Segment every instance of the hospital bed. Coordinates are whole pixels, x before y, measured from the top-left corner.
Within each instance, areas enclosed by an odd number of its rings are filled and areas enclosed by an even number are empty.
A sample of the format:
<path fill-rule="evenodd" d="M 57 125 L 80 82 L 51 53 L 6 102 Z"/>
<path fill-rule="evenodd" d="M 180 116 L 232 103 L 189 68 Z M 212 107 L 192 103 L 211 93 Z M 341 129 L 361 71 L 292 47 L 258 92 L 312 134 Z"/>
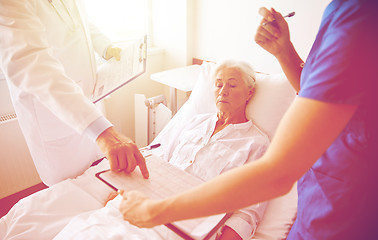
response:
<path fill-rule="evenodd" d="M 80 176 L 75 179 L 69 179 L 31 195 L 19 201 L 0 221 L 0 239 L 51 239 L 76 215 L 85 212 L 102 208 L 111 189 L 95 177 L 95 173 L 110 167 L 106 160 L 90 168 Z M 283 114 L 296 95 L 283 74 L 272 75 L 257 73 L 256 93 L 247 107 L 247 116 L 272 139 L 277 125 Z M 199 75 L 194 88 L 188 100 L 158 135 L 151 144 L 168 142 L 175 137 L 176 130 L 185 126 L 187 122 L 193 115 L 208 112 L 215 112 L 216 108 L 213 99 L 212 85 L 209 80 L 210 73 L 216 64 L 205 62 L 200 66 Z M 296 217 L 297 201 L 296 185 L 285 195 L 270 201 L 263 218 L 257 229 L 253 239 L 285 239 Z"/>

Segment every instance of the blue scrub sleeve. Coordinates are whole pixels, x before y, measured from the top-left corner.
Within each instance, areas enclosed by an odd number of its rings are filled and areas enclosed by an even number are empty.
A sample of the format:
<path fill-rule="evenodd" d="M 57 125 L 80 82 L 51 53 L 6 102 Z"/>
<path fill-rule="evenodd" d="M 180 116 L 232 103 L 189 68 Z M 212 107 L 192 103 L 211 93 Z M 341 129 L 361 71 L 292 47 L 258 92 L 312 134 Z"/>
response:
<path fill-rule="evenodd" d="M 375 65 L 372 62 L 364 61 L 364 59 L 373 59 L 377 56 L 372 56 L 372 51 L 366 46 L 372 46 L 371 42 L 373 38 L 370 36 L 373 25 L 371 21 L 373 18 L 374 14 L 370 13 L 367 7 L 356 4 L 353 8 L 349 8 L 344 11 L 331 11 L 324 17 L 322 25 L 308 59 L 303 70 L 301 78 L 301 88 L 299 96 L 332 103 L 351 104 L 360 104 L 368 88 L 373 85 L 373 81 L 372 76 L 367 75 Z M 333 20 L 327 21 L 328 17 Z"/>

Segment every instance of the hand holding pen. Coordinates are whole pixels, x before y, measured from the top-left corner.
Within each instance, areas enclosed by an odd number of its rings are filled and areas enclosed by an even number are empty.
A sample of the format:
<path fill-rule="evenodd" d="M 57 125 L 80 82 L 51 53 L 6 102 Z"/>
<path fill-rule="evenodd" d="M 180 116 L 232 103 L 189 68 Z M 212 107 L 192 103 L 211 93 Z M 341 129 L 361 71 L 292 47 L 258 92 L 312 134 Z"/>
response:
<path fill-rule="evenodd" d="M 285 18 L 291 17 L 296 14 L 293 12 L 283 16 L 278 12 L 273 9 L 273 8 L 269 10 L 264 7 L 259 9 L 259 13 L 263 18 L 257 30 L 255 37 L 255 42 L 273 55 L 278 58 L 282 56 L 286 53 L 286 49 L 290 48 L 291 44 L 289 30 L 287 22 L 286 23 Z"/>
<path fill-rule="evenodd" d="M 287 18 L 292 17 L 295 15 L 295 12 L 292 12 L 284 16 L 283 17 L 283 18 Z M 275 19 L 271 20 L 273 21 L 268 21 L 261 24 L 264 26 L 268 24 L 274 23 L 275 21 Z"/>

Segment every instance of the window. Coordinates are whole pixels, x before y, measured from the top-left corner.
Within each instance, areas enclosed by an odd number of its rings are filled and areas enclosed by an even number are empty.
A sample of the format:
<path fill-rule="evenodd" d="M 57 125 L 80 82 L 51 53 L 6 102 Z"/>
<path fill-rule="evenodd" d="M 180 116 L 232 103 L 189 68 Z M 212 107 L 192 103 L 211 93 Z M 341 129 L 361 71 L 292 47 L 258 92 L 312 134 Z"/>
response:
<path fill-rule="evenodd" d="M 88 16 L 88 20 L 97 26 L 103 33 L 109 37 L 112 42 L 119 42 L 140 37 L 147 34 L 149 35 L 150 9 L 151 0 L 85 0 L 86 10 Z"/>

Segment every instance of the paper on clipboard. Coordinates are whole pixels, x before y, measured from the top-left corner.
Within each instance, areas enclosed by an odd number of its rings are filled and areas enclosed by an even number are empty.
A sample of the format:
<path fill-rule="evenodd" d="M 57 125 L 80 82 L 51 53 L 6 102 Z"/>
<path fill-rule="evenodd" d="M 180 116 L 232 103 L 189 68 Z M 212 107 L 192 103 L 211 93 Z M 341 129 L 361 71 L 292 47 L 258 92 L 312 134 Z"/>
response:
<path fill-rule="evenodd" d="M 115 60 L 117 59 L 112 58 L 105 62 L 100 66 L 98 67 L 96 83 L 92 94 L 93 102 L 95 103 L 107 96 L 121 87 L 135 79 L 146 71 L 147 42 L 147 37 L 143 36 L 142 38 L 124 43 L 121 45 L 120 61 Z"/>
<path fill-rule="evenodd" d="M 150 176 L 149 179 L 144 179 L 140 171 L 136 170 L 129 174 L 121 173 L 117 173 L 107 170 L 97 173 L 96 176 L 105 183 L 115 190 L 122 189 L 126 191 L 137 190 L 142 192 L 153 199 L 160 199 L 165 198 L 194 187 L 202 183 L 202 180 L 174 166 L 154 155 L 150 155 L 149 157 L 146 157 L 146 163 L 148 167 Z M 165 225 L 184 239 L 209 239 L 226 220 L 229 216 L 229 214 L 221 214 L 213 216 L 181 221 L 180 221 Z"/>

